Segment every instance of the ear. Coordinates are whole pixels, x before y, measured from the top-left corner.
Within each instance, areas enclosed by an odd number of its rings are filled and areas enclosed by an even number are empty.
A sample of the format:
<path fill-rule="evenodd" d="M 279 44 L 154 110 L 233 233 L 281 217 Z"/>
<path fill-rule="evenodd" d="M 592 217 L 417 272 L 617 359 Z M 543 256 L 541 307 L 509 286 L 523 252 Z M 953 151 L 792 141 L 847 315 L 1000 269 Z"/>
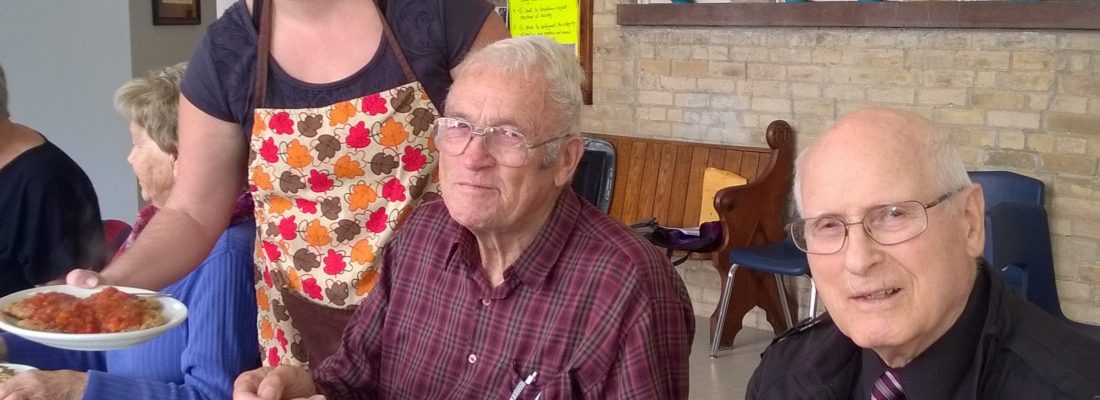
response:
<path fill-rule="evenodd" d="M 554 167 L 556 170 L 554 179 L 556 187 L 563 187 L 569 184 L 577 167 L 584 150 L 583 139 L 579 136 L 570 136 L 562 146 L 559 152 L 558 158 Z"/>
<path fill-rule="evenodd" d="M 982 255 L 984 250 L 985 241 L 984 218 L 985 220 L 984 196 L 982 188 L 977 184 L 965 189 L 961 193 L 964 197 L 963 221 L 966 229 L 966 243 L 969 256 L 976 258 Z"/>

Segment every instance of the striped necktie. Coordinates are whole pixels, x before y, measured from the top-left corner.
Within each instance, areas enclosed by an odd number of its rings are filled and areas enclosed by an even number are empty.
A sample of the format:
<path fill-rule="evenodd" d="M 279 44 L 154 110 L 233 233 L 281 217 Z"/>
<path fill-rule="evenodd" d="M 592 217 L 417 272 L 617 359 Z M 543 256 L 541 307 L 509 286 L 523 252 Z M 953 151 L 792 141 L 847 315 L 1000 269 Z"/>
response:
<path fill-rule="evenodd" d="M 906 398 L 896 373 L 891 370 L 886 370 L 882 375 L 875 383 L 871 391 L 871 400 L 905 400 Z"/>

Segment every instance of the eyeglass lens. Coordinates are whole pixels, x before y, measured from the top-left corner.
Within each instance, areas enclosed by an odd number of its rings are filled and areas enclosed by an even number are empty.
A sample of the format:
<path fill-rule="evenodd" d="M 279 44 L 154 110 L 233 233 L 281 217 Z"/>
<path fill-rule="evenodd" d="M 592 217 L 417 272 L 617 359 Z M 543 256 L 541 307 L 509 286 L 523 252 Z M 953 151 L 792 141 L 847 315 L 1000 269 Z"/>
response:
<path fill-rule="evenodd" d="M 860 225 L 872 240 L 882 245 L 893 245 L 912 239 L 924 231 L 927 226 L 927 212 L 924 205 L 916 201 L 910 201 L 879 206 L 869 210 L 860 222 L 847 223 L 839 217 L 825 217 L 800 220 L 793 223 L 790 228 L 797 247 L 808 253 L 817 254 L 833 254 L 842 249 L 850 233 L 849 229 L 851 225 Z"/>
<path fill-rule="evenodd" d="M 498 127 L 486 127 L 479 129 L 471 123 L 458 119 L 445 117 L 437 119 L 434 126 L 437 146 L 441 152 L 454 156 L 463 154 L 475 136 L 482 136 L 486 149 L 498 163 L 507 166 L 518 166 L 523 165 L 526 159 L 528 149 L 525 137 L 518 132 L 509 129 Z"/>

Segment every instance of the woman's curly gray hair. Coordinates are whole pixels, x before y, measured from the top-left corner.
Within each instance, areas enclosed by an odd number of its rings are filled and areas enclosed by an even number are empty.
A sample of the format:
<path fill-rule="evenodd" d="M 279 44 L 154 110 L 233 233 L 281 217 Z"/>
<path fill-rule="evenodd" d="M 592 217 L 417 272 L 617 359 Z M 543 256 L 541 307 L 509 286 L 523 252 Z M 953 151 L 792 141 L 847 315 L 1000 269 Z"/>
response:
<path fill-rule="evenodd" d="M 180 63 L 151 72 L 148 76 L 130 80 L 116 91 L 114 101 L 116 110 L 126 118 L 144 129 L 161 150 L 173 156 L 178 156 L 178 109 L 180 92 L 179 85 L 186 69 L 186 63 Z"/>

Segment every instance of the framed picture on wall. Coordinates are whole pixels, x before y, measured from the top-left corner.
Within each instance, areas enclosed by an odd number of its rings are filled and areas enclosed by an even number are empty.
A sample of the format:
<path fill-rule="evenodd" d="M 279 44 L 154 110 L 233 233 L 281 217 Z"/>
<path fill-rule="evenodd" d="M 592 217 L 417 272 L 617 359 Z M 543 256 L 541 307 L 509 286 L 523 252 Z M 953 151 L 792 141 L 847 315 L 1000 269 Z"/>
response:
<path fill-rule="evenodd" d="M 199 25 L 201 22 L 201 17 L 200 0 L 152 0 L 153 6 L 153 25 Z"/>

